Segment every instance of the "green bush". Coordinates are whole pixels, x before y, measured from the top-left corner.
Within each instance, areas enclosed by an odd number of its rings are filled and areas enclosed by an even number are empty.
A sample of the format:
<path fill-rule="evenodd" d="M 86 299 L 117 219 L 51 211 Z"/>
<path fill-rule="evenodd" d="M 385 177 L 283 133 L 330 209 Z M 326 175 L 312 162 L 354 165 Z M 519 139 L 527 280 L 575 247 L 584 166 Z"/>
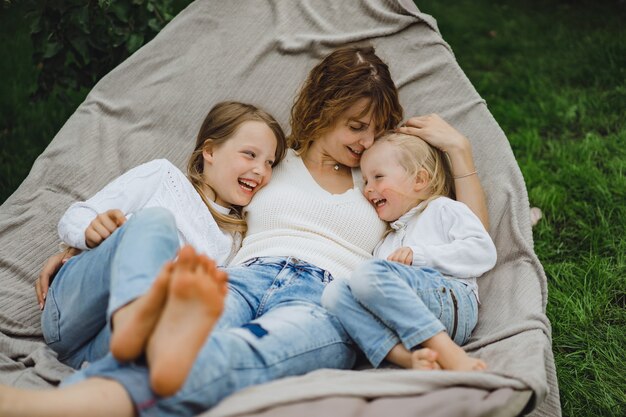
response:
<path fill-rule="evenodd" d="M 171 20 L 174 14 L 172 0 L 53 0 L 49 1 L 27 0 L 31 25 L 31 38 L 33 46 L 33 59 L 38 71 L 37 89 L 32 97 L 36 99 L 46 97 L 58 86 L 60 91 L 70 89 L 77 90 L 83 87 L 91 87 L 103 76 L 151 39 Z"/>

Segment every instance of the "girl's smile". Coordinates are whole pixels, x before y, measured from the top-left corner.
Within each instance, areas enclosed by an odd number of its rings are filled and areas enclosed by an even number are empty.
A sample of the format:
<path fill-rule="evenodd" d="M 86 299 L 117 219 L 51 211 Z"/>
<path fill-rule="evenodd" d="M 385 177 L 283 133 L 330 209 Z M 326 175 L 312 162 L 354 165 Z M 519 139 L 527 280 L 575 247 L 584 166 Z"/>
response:
<path fill-rule="evenodd" d="M 423 193 L 424 185 L 419 182 L 417 176 L 410 175 L 398 162 L 399 153 L 388 141 L 374 144 L 364 155 L 361 162 L 361 169 L 365 184 L 364 191 L 365 196 L 375 209 L 380 219 L 390 222 L 395 221 L 424 199 Z"/>

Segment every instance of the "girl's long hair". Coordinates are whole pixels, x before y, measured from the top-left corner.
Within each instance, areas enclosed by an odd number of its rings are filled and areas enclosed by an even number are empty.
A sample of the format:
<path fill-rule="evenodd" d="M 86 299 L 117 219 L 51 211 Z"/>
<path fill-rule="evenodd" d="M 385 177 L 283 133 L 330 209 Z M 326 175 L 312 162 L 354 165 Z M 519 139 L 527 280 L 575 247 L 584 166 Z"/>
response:
<path fill-rule="evenodd" d="M 426 201 L 429 201 L 440 196 L 455 198 L 455 191 L 450 162 L 446 154 L 442 151 L 430 145 L 423 140 L 414 136 L 400 133 L 387 133 L 378 139 L 375 144 L 388 142 L 396 147 L 398 154 L 398 161 L 410 176 L 416 176 L 420 169 L 424 169 L 428 174 L 430 181 L 429 185 L 430 195 Z"/>

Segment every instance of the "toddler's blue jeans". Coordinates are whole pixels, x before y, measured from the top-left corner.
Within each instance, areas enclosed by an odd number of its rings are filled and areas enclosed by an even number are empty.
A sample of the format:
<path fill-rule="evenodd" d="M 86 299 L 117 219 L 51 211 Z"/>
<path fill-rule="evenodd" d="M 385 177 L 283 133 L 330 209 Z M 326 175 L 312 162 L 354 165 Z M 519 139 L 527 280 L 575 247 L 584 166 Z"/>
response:
<path fill-rule="evenodd" d="M 364 263 L 354 272 L 349 280 L 341 279 L 336 280 L 326 287 L 322 299 L 323 306 L 337 316 L 348 333 L 359 346 L 373 366 L 378 367 L 393 347 L 400 343 L 409 350 L 413 350 L 426 340 L 443 331 L 447 331 L 451 338 L 459 345 L 465 344 L 477 322 L 478 306 L 476 297 L 469 286 L 460 279 L 445 278 L 438 271 L 428 268 L 421 268 L 384 260 L 375 259 Z"/>

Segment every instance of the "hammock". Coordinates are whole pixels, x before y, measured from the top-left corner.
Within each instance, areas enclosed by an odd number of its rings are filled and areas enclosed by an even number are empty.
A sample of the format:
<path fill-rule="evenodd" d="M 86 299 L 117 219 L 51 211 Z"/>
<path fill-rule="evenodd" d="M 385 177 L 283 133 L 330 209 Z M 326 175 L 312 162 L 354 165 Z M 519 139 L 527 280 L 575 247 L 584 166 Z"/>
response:
<path fill-rule="evenodd" d="M 507 139 L 456 61 L 451 49 L 441 37 L 433 18 L 420 12 L 410 0 L 294 1 L 287 0 L 245 1 L 197 0 L 180 13 L 159 35 L 102 79 L 93 89 L 35 163 L 29 175 L 16 192 L 0 207 L 0 383 L 21 387 L 52 387 L 73 371 L 61 363 L 42 341 L 39 311 L 32 286 L 45 259 L 57 251 L 56 223 L 70 203 L 88 198 L 115 177 L 138 164 L 157 158 L 166 158 L 183 169 L 204 115 L 213 104 L 229 99 L 257 104 L 276 116 L 280 123 L 287 128 L 291 103 L 307 72 L 328 52 L 349 42 L 369 42 L 387 63 L 398 86 L 406 116 L 437 113 L 470 138 L 479 175 L 487 195 L 492 235 L 498 249 L 498 265 L 480 280 L 480 320 L 466 349 L 489 363 L 489 372 L 420 372 L 387 369 L 358 371 L 322 370 L 245 389 L 229 397 L 201 416 L 265 415 L 306 416 L 332 415 L 339 417 L 379 415 L 393 410 L 394 416 L 432 415 L 511 416 L 530 412 L 537 416 L 560 416 L 558 388 L 551 346 L 551 326 L 545 314 L 547 296 L 546 276 L 534 252 L 525 185 Z"/>

